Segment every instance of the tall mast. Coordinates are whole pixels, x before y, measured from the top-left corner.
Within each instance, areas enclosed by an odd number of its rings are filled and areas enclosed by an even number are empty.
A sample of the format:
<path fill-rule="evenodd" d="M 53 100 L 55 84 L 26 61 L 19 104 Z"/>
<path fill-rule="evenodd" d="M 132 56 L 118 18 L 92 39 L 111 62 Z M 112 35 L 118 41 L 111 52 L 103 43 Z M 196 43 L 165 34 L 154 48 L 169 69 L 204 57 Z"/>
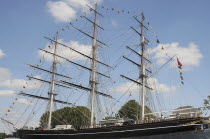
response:
<path fill-rule="evenodd" d="M 96 71 L 97 73 L 96 66 L 97 50 L 97 38 L 96 40 L 97 32 L 96 27 L 97 23 L 96 25 L 97 17 L 97 3 L 95 4 L 94 17 L 93 31 L 92 46 L 92 61 L 91 70 L 92 68 L 91 77 L 91 121 L 90 125 L 91 123 L 90 127 L 93 128 L 94 124 L 94 108 L 95 104 L 94 106 L 95 99 L 96 83 Z"/>
<path fill-rule="evenodd" d="M 141 89 L 142 96 L 141 94 L 142 99 L 141 97 L 142 103 L 142 107 L 141 114 L 142 120 L 144 120 L 145 106 L 145 58 L 144 60 L 145 56 L 145 51 L 144 38 L 145 40 L 144 35 L 144 20 L 145 18 L 143 12 L 142 15 L 141 26 L 141 33 L 140 37 L 141 41 L 141 63 L 140 78 L 142 84 Z"/>
<path fill-rule="evenodd" d="M 56 32 L 56 36 L 55 40 L 56 39 L 54 51 L 53 58 L 52 71 L 51 82 L 51 86 L 49 94 L 49 115 L 48 120 L 47 129 L 51 129 L 52 112 L 53 106 L 54 97 L 55 93 L 54 95 L 55 89 L 55 80 L 56 64 L 56 58 L 57 44 L 58 36 L 58 32 Z"/>

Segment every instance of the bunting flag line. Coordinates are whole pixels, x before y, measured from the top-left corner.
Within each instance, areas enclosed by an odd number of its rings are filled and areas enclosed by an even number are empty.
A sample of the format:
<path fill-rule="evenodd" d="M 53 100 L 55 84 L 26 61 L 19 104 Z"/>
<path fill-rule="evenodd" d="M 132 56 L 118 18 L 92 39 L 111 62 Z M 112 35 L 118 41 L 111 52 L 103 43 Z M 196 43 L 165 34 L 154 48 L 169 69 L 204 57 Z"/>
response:
<path fill-rule="evenodd" d="M 123 10 L 118 10 L 114 8 L 110 8 L 103 6 L 100 7 L 103 9 L 109 11 L 114 11 L 118 13 L 120 16 L 121 12 L 124 13 L 131 14 L 136 17 L 138 17 L 136 13 L 126 10 L 122 9 Z M 83 15 L 78 16 L 82 18 L 83 18 L 84 14 L 86 17 L 87 13 L 88 12 L 83 12 Z M 89 6 L 89 10 L 91 13 L 94 9 L 90 7 Z M 63 28 L 60 30 L 56 32 L 65 31 L 67 31 Z M 77 17 L 76 19 L 73 19 L 73 21 L 77 22 L 78 21 Z M 71 25 L 72 25 L 72 22 L 68 23 Z M 65 27 L 69 29 L 69 26 L 67 26 Z M 151 23 L 147 22 L 148 25 Z M 150 28 L 151 29 L 152 29 L 151 25 Z"/>
<path fill-rule="evenodd" d="M 182 73 L 182 66 L 183 66 L 181 62 L 180 62 L 178 58 L 177 59 L 178 68 L 181 69 L 177 72 L 179 72 L 182 85 L 184 85 L 184 80 L 183 82 L 184 79 Z"/>
<path fill-rule="evenodd" d="M 104 6 L 101 6 L 102 9 L 109 11 L 113 11 L 118 13 L 119 16 L 121 13 L 121 12 L 124 13 L 131 14 L 135 17 L 137 18 L 139 16 L 135 13 L 130 11 L 124 10 L 118 10 L 114 8 L 108 8 Z M 181 72 L 182 67 L 182 63 L 180 62 L 178 58 L 177 57 L 178 68 L 181 70 L 179 70 L 181 82 L 184 86 L 184 81 L 183 81 L 184 79 L 182 75 L 182 70 Z M 160 43 L 160 39 L 159 41 L 158 37 L 155 32 L 154 33 L 156 37 L 156 41 L 159 45 Z M 154 29 L 153 28 L 150 24 L 149 22 L 146 22 L 149 27 L 150 30 Z M 89 11 L 91 12 L 95 9 L 90 8 L 89 7 Z M 161 44 L 161 49 L 164 50 L 165 50 L 164 46 L 162 45 Z M 87 13 L 88 12 L 83 12 L 83 15 L 85 15 L 86 17 Z M 77 18 L 73 20 L 73 21 L 77 22 L 78 20 Z M 65 28 L 69 28 L 67 29 L 71 28 L 69 26 L 65 26 Z M 81 15 L 78 17 L 82 18 L 84 17 Z M 73 23 L 71 22 L 68 24 L 73 25 Z M 65 31 L 65 29 L 63 28 L 60 30 Z M 50 46 L 47 47 L 51 48 Z M 39 67 L 39 65 L 36 66 Z M 31 80 L 30 77 L 29 80 Z M 52 41 L 51 42 L 53 45 Z M 166 54 L 168 57 L 167 53 Z M 44 55 L 43 58 L 44 60 Z"/>

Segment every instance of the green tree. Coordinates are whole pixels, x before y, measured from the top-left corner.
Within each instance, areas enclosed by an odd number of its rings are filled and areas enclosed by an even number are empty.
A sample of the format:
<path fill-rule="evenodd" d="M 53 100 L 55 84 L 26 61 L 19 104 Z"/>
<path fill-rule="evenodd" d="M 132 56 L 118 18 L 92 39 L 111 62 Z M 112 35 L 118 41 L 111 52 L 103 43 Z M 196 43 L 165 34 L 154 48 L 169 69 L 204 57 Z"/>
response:
<path fill-rule="evenodd" d="M 210 96 L 208 96 L 207 99 L 204 99 L 204 104 L 205 106 L 210 105 Z M 210 109 L 210 107 L 205 107 L 208 109 Z"/>
<path fill-rule="evenodd" d="M 104 120 L 115 119 L 117 117 L 112 116 L 108 116 L 104 118 L 102 119 Z"/>
<path fill-rule="evenodd" d="M 90 114 L 91 116 L 90 110 L 86 107 L 82 106 L 79 106 L 75 107 L 65 107 L 61 109 L 55 110 L 57 111 L 52 112 L 52 128 L 53 128 L 57 125 L 62 125 L 69 124 L 73 126 L 74 128 L 79 129 L 85 126 L 89 126 L 90 124 Z M 40 126 L 41 128 L 45 128 L 47 125 L 47 123 L 49 112 L 47 112 L 43 114 L 40 119 Z"/>
<path fill-rule="evenodd" d="M 4 139 L 7 135 L 4 133 L 0 133 L 0 139 Z"/>
<path fill-rule="evenodd" d="M 124 104 L 118 112 L 121 118 L 122 117 L 126 119 L 132 119 L 134 120 L 141 119 L 141 114 L 142 106 L 138 104 L 139 103 L 134 100 L 132 100 L 128 101 L 125 105 Z M 150 113 L 152 112 L 146 105 L 145 108 L 145 113 Z M 156 116 L 153 115 L 149 115 L 145 117 L 153 118 Z"/>

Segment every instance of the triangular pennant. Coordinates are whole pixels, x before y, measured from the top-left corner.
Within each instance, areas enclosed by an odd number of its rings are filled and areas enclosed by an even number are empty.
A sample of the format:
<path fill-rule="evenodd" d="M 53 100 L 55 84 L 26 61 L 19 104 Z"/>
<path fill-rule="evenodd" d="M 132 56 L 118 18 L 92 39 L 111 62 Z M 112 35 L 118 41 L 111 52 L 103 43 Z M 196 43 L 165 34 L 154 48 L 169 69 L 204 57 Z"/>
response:
<path fill-rule="evenodd" d="M 178 58 L 177 59 L 177 63 L 179 67 L 182 67 L 182 63 L 180 62 Z"/>

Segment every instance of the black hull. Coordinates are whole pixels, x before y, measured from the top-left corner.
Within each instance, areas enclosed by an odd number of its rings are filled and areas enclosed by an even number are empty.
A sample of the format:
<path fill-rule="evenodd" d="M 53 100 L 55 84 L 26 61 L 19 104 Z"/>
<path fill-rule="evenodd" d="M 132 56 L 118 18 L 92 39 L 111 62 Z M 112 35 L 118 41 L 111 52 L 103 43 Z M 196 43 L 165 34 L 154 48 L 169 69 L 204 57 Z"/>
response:
<path fill-rule="evenodd" d="M 160 135 L 165 136 L 163 135 L 173 134 L 177 134 L 183 132 L 194 132 L 200 129 L 201 129 L 200 119 L 198 117 L 197 119 L 193 118 L 194 119 L 185 119 L 166 121 L 162 122 L 150 123 L 133 125 L 121 126 L 117 127 L 97 128 L 80 130 L 76 131 L 70 130 L 18 130 L 17 132 L 20 138 L 23 139 L 68 139 L 106 139 L 135 138 L 144 138 L 148 137 L 152 138 L 153 136 Z M 197 124 L 186 125 L 184 124 L 191 123 L 193 122 Z"/>

